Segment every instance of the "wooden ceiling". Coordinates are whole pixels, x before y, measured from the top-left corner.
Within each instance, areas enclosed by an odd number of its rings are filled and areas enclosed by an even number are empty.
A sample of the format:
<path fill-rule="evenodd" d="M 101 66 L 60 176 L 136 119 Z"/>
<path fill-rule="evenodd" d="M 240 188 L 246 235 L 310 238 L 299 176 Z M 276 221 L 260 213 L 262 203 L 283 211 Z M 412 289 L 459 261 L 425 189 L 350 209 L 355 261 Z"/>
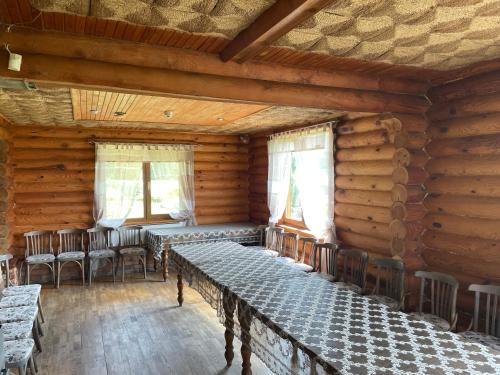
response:
<path fill-rule="evenodd" d="M 104 121 L 143 122 L 171 124 L 219 126 L 226 125 L 255 113 L 270 108 L 266 105 L 246 104 L 214 101 L 141 95 L 104 91 L 91 90 L 71 89 L 74 120 Z M 167 116 L 164 112 L 169 112 Z"/>

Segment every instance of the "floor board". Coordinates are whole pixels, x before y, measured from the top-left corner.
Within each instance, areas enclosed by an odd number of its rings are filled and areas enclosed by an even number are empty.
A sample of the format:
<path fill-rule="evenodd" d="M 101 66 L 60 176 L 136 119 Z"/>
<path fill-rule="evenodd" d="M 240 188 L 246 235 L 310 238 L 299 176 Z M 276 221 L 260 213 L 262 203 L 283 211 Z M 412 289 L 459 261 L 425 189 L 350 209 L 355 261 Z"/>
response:
<path fill-rule="evenodd" d="M 225 368 L 223 327 L 219 322 L 214 310 L 204 301 L 198 293 L 186 286 L 184 290 L 185 301 L 182 308 L 177 306 L 177 290 L 172 276 L 167 283 L 161 282 L 159 275 L 150 274 L 147 281 L 136 279 L 124 283 L 98 282 L 89 287 L 83 287 L 75 282 L 62 284 L 61 289 L 43 288 L 42 299 L 46 318 L 45 335 L 42 339 L 43 352 L 36 355 L 40 374 L 75 375 L 180 374 L 208 375 L 241 374 L 240 342 L 235 338 L 235 358 L 231 368 Z M 272 374 L 258 358 L 252 355 L 252 366 L 254 375 L 268 375 Z"/>

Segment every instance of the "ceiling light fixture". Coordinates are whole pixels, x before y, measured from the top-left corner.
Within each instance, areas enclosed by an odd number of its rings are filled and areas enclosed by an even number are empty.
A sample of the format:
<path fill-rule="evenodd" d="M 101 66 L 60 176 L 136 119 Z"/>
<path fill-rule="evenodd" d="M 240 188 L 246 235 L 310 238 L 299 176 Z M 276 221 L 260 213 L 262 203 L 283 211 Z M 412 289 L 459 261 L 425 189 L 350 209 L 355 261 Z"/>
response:
<path fill-rule="evenodd" d="M 165 112 L 164 110 L 164 116 L 167 118 L 172 118 L 174 116 L 174 112 L 170 110 L 166 110 Z"/>
<path fill-rule="evenodd" d="M 5 48 L 9 54 L 8 69 L 14 71 L 20 71 L 21 69 L 22 59 L 22 55 L 14 53 L 11 52 L 8 44 L 5 44 Z"/>
<path fill-rule="evenodd" d="M 118 117 L 126 115 L 126 112 L 120 111 L 116 111 L 115 113 L 114 111 L 114 116 L 117 116 Z"/>
<path fill-rule="evenodd" d="M 95 114 L 99 113 L 99 110 L 96 108 L 91 108 L 90 111 L 91 114 Z"/>
<path fill-rule="evenodd" d="M 224 121 L 224 118 L 222 117 L 218 117 L 217 120 L 220 121 Z"/>

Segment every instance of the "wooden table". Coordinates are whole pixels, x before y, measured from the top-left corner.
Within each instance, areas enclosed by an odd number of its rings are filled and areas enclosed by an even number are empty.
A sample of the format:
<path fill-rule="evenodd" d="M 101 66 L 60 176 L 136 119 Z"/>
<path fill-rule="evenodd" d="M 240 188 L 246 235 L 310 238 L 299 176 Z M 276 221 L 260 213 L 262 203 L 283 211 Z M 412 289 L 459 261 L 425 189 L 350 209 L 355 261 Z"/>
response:
<path fill-rule="evenodd" d="M 411 319 L 407 314 L 392 311 L 385 306 L 336 285 L 315 275 L 308 275 L 259 252 L 231 242 L 218 242 L 189 245 L 174 245 L 171 249 L 171 258 L 178 272 L 177 280 L 179 305 L 183 304 L 183 275 L 219 313 L 224 324 L 226 345 L 225 354 L 227 365 L 231 365 L 234 357 L 233 338 L 235 334 L 241 338 L 242 374 L 251 374 L 250 359 L 252 350 L 274 371 L 281 374 L 390 374 L 433 373 L 454 374 L 461 371 L 468 374 L 500 374 L 500 354 L 484 346 L 466 341 L 459 335 L 448 332 L 441 332 L 428 323 Z"/>

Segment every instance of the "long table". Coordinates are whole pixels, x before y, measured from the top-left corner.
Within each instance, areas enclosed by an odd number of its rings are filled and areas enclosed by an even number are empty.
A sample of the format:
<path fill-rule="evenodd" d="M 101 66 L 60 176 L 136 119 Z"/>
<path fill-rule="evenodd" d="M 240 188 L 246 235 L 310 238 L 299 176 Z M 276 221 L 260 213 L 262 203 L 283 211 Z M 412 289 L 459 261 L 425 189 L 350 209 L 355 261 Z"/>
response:
<path fill-rule="evenodd" d="M 235 335 L 241 339 L 242 375 L 251 374 L 250 359 L 252 351 L 258 355 L 271 370 L 278 374 L 484 374 L 500 374 L 500 353 L 481 345 L 469 342 L 457 334 L 439 331 L 429 323 L 413 320 L 406 313 L 392 311 L 383 305 L 340 287 L 316 275 L 305 274 L 260 252 L 228 241 L 171 246 L 170 257 L 177 271 L 178 303 L 183 306 L 183 277 L 217 310 L 221 321 L 225 327 L 225 358 L 229 367 L 234 357 L 233 340 Z"/>
<path fill-rule="evenodd" d="M 145 237 L 146 247 L 153 253 L 156 266 L 156 261 L 162 261 L 163 280 L 167 281 L 168 271 L 168 257 L 170 245 L 182 243 L 187 244 L 228 240 L 229 241 L 248 244 L 261 242 L 262 228 L 250 223 L 226 223 L 224 224 L 198 225 L 197 226 L 148 229 L 145 232 Z"/>

